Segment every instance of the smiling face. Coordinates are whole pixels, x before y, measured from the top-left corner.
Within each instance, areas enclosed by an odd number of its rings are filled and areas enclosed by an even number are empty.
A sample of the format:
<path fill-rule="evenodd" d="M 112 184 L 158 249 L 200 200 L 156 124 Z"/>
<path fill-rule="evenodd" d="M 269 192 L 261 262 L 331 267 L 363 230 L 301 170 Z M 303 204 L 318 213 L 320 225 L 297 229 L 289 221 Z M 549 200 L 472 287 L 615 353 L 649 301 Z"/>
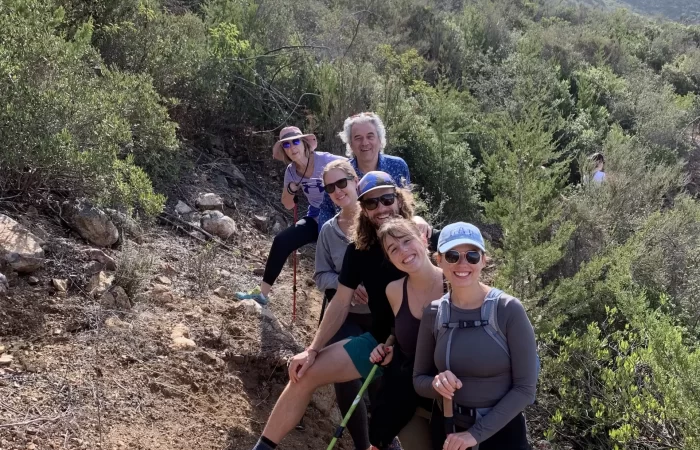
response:
<path fill-rule="evenodd" d="M 390 231 L 384 236 L 382 244 L 386 254 L 394 266 L 398 269 L 409 274 L 418 271 L 426 262 L 430 262 L 427 255 L 426 248 L 426 244 L 413 230 L 403 229 L 399 229 L 395 231 Z"/>
<path fill-rule="evenodd" d="M 370 122 L 361 122 L 353 125 L 351 129 L 351 139 L 350 144 L 352 151 L 358 162 L 362 165 L 376 163 L 381 145 L 380 140 L 375 125 Z"/>
<path fill-rule="evenodd" d="M 347 180 L 347 184 L 345 188 L 340 188 L 336 185 L 333 193 L 329 194 L 330 198 L 338 207 L 343 208 L 357 201 L 358 196 L 357 193 L 357 179 L 356 177 L 351 180 Z M 343 169 L 332 169 L 324 174 L 324 184 L 329 185 L 341 180 L 345 179 L 349 176 Z"/>
<path fill-rule="evenodd" d="M 383 223 L 392 218 L 399 216 L 400 200 L 397 196 L 391 205 L 385 205 L 380 201 L 378 204 L 376 209 L 369 210 L 363 206 L 363 210 L 372 224 L 378 229 Z M 388 188 L 383 188 L 372 191 L 363 196 L 363 199 L 372 199 L 379 198 L 387 194 L 395 194 L 396 190 L 392 187 L 386 187 Z"/>
<path fill-rule="evenodd" d="M 483 252 L 476 246 L 468 244 L 462 244 L 451 249 L 460 253 L 459 261 L 454 264 L 448 263 L 444 254 L 437 254 L 438 265 L 442 269 L 445 276 L 453 288 L 468 287 L 479 283 L 481 272 L 485 265 L 485 258 Z M 469 264 L 463 254 L 468 251 L 478 251 L 481 256 L 479 262 L 475 264 Z"/>

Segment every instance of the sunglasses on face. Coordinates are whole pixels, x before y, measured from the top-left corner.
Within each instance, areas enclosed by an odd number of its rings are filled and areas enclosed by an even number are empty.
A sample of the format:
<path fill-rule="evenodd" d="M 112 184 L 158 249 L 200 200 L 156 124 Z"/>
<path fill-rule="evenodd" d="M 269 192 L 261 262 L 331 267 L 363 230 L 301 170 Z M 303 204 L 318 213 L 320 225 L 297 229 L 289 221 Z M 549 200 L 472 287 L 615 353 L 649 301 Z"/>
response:
<path fill-rule="evenodd" d="M 326 184 L 324 187 L 325 192 L 329 194 L 333 193 L 335 191 L 336 187 L 340 189 L 343 189 L 347 187 L 347 184 L 349 180 L 353 180 L 353 176 L 348 176 L 344 178 L 342 178 L 332 183 Z"/>
<path fill-rule="evenodd" d="M 470 264 L 476 264 L 480 262 L 481 258 L 481 253 L 476 250 L 468 250 L 470 251 L 463 252 L 465 261 Z M 444 258 L 447 263 L 451 264 L 455 264 L 459 262 L 461 253 L 456 250 L 449 250 L 444 254 Z"/>
<path fill-rule="evenodd" d="M 282 147 L 285 149 L 289 149 L 292 145 L 298 145 L 301 143 L 301 139 L 294 139 L 290 141 L 286 141 L 282 143 Z"/>
<path fill-rule="evenodd" d="M 364 199 L 360 202 L 362 207 L 367 210 L 375 210 L 378 206 L 380 202 L 385 206 L 389 206 L 393 205 L 395 201 L 396 195 L 394 192 L 389 194 L 385 194 L 379 197 L 375 198 Z"/>

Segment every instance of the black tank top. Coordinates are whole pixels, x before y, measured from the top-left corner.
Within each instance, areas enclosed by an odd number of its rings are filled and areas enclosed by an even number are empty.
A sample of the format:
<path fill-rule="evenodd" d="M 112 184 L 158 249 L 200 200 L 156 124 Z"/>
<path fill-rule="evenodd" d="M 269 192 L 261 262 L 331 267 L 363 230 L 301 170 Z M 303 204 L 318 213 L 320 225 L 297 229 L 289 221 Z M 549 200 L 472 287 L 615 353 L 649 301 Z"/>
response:
<path fill-rule="evenodd" d="M 402 302 L 395 318 L 395 328 L 394 332 L 400 348 L 407 357 L 414 358 L 417 345 L 417 339 L 421 320 L 416 318 L 410 311 L 407 288 L 408 277 L 404 277 Z M 447 293 L 447 285 L 446 280 L 443 275 L 443 292 Z"/>

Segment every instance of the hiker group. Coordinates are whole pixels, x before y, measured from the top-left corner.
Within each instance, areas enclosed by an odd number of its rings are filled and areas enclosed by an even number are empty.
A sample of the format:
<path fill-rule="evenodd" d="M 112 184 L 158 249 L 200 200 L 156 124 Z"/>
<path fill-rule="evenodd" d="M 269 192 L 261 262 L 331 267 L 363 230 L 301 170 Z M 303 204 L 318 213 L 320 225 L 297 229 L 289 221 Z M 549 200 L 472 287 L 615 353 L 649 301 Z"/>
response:
<path fill-rule="evenodd" d="M 523 409 L 534 401 L 539 365 L 534 330 L 520 301 L 481 281 L 481 274 L 488 262 L 487 247 L 479 229 L 471 223 L 455 222 L 438 231 L 415 214 L 408 166 L 403 159 L 383 154 L 387 133 L 379 116 L 368 112 L 348 117 L 340 134 L 350 159 L 318 151 L 316 137 L 291 126 L 283 129 L 273 148 L 273 156 L 287 163 L 281 202 L 290 210 L 301 191 L 310 203 L 306 216 L 274 238 L 259 291 L 237 293 L 239 299 L 251 298 L 266 305 L 270 291 L 288 256 L 304 244 L 317 242 L 315 282 L 324 295 L 323 317 L 311 345 L 289 361 L 289 380 L 253 450 L 273 450 L 300 421 L 316 388 L 333 383 L 340 409 L 345 418 L 329 449 L 346 426 L 356 449 L 457 450 L 529 450 Z M 370 409 L 361 397 L 366 387 Z"/>

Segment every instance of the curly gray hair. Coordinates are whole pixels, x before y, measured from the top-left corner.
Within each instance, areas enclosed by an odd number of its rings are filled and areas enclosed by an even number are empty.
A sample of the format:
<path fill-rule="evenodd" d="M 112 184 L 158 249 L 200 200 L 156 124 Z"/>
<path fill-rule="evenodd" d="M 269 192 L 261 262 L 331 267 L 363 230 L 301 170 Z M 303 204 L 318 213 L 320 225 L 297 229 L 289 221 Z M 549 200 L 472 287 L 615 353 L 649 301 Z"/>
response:
<path fill-rule="evenodd" d="M 352 135 L 352 129 L 353 125 L 361 123 L 372 123 L 375 127 L 380 144 L 380 152 L 383 153 L 386 143 L 386 132 L 384 124 L 379 116 L 372 112 L 363 112 L 349 117 L 344 121 L 343 130 L 337 134 L 346 145 L 346 156 L 350 157 L 354 157 L 351 147 Z"/>

